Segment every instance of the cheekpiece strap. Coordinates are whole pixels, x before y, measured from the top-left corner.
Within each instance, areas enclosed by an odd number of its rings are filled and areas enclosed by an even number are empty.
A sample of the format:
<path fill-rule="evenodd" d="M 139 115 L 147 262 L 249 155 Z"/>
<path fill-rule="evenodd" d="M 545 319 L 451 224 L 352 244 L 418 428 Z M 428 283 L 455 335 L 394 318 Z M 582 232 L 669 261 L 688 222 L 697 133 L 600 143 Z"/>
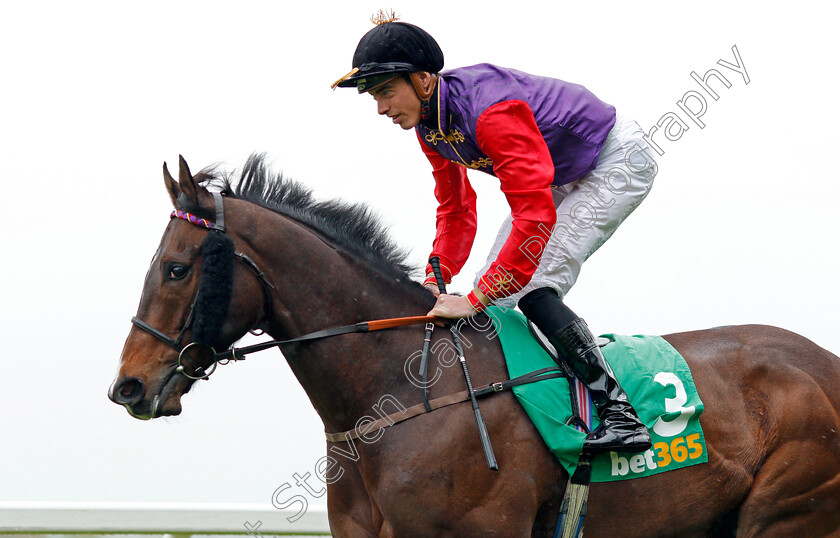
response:
<path fill-rule="evenodd" d="M 225 232 L 224 217 L 223 198 L 220 193 L 213 192 L 215 204 L 215 211 L 216 217 L 215 222 L 199 217 L 185 211 L 177 210 L 171 211 L 170 218 L 179 218 L 187 221 L 194 225 L 222 232 Z"/>
<path fill-rule="evenodd" d="M 212 194 L 214 198 L 215 205 L 215 209 L 216 217 L 215 222 L 212 228 L 221 232 L 225 232 L 224 215 L 224 210 L 223 199 L 221 194 L 217 192 L 213 192 Z"/>

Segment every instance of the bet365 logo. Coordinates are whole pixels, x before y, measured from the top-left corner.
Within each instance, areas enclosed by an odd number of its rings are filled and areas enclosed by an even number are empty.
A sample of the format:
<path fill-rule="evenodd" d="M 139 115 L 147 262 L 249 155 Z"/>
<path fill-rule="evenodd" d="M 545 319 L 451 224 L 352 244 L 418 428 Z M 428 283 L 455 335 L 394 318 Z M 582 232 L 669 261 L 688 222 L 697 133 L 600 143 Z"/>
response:
<path fill-rule="evenodd" d="M 660 372 L 653 379 L 664 386 L 673 386 L 675 390 L 675 398 L 665 398 L 665 409 L 668 420 L 664 415 L 658 418 L 652 429 L 654 441 L 652 448 L 643 453 L 627 456 L 622 456 L 614 452 L 610 452 L 612 476 L 625 476 L 629 473 L 638 474 L 668 466 L 675 462 L 679 464 L 687 461 L 701 458 L 704 451 L 700 439 L 700 432 L 682 435 L 689 425 L 689 421 L 696 413 L 695 406 L 685 406 L 688 399 L 683 383 L 676 374 L 669 372 Z"/>

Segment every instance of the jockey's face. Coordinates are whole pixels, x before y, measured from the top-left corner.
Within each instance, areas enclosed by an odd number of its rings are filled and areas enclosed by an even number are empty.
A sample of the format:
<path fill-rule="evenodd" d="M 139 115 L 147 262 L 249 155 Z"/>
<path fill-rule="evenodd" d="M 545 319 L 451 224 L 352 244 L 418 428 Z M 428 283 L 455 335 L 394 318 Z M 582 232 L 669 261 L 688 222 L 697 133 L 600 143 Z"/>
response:
<path fill-rule="evenodd" d="M 369 92 L 377 103 L 377 110 L 379 115 L 387 115 L 395 123 L 405 130 L 413 129 L 421 121 L 421 102 L 413 86 L 402 76 L 398 76 L 373 89 Z"/>

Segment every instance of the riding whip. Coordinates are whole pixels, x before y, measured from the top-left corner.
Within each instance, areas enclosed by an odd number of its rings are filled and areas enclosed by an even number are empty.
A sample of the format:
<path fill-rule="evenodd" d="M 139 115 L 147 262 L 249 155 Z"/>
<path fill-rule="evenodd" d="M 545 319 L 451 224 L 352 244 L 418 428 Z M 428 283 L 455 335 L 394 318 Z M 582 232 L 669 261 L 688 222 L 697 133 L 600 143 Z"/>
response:
<path fill-rule="evenodd" d="M 450 330 L 459 360 L 463 370 L 477 425 L 481 442 L 488 468 L 495 471 L 499 469 L 487 430 L 486 425 L 477 402 L 474 391 L 465 360 L 463 346 L 459 336 L 457 327 L 450 324 Z M 430 261 L 441 295 L 446 293 L 445 285 L 440 266 L 440 262 L 438 257 L 431 257 Z"/>

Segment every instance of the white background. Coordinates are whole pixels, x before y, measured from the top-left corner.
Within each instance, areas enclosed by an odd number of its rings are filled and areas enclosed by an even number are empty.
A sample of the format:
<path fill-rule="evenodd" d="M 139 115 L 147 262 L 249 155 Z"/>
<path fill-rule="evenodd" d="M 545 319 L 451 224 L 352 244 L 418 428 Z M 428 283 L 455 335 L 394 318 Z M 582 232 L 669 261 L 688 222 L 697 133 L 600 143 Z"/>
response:
<path fill-rule="evenodd" d="M 434 230 L 433 182 L 414 136 L 376 115 L 374 101 L 351 90 L 330 91 L 330 83 L 349 70 L 353 51 L 376 9 L 389 8 L 435 35 L 445 52 L 447 68 L 488 62 L 581 83 L 649 130 L 687 91 L 700 89 L 688 74 L 717 68 L 732 84 L 707 106 L 704 130 L 692 124 L 679 141 L 656 138 L 664 150 L 656 183 L 648 199 L 588 263 L 567 301 L 598 332 L 661 334 L 738 323 L 766 323 L 799 332 L 836 352 L 839 257 L 836 236 L 838 216 L 836 18 L 817 3 L 715 2 L 693 3 L 553 2 L 542 4 L 481 1 L 382 4 L 363 2 L 235 2 L 15 2 L 4 5 L 0 26 L 0 167 L 2 182 L 3 259 L 0 268 L 0 328 L 3 345 L 0 380 L 0 501 L 64 501 L 269 502 L 275 488 L 312 469 L 324 452 L 323 428 L 280 354 L 274 350 L 221 370 L 186 396 L 181 417 L 144 422 L 136 420 L 106 398 L 147 268 L 171 209 L 159 169 L 165 159 L 173 169 L 182 153 L 195 171 L 214 162 L 234 170 L 253 152 L 266 152 L 274 167 L 312 187 L 318 197 L 369 202 L 419 267 L 428 254 Z M 480 233 L 469 264 L 451 289 L 467 292 L 507 209 L 494 177 L 471 175 L 479 197 Z M 734 61 L 732 45 L 737 46 L 751 82 L 715 62 Z"/>

